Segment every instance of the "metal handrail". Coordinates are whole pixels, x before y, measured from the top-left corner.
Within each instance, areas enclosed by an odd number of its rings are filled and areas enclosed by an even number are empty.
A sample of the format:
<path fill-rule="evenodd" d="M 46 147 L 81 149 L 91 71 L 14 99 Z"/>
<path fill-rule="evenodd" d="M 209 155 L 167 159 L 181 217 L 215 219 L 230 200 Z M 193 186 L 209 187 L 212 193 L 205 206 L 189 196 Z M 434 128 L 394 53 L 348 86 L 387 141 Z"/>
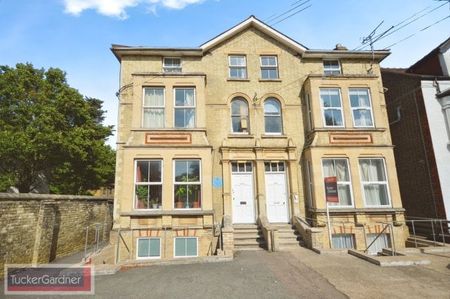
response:
<path fill-rule="evenodd" d="M 375 238 L 367 247 L 364 251 L 365 252 L 369 251 L 368 250 L 375 242 L 384 232 L 389 226 L 390 229 L 390 224 L 388 224 L 382 223 L 386 225 L 385 226 L 382 230 Z M 395 250 L 393 247 L 392 253 L 393 257 L 395 254 Z M 389 232 L 391 232 L 390 235 L 392 235 L 392 231 Z M 392 243 L 392 241 L 390 242 Z M 392 245 L 394 244 L 390 244 Z"/>
<path fill-rule="evenodd" d="M 432 234 L 433 240 L 433 245 L 436 246 L 440 242 L 437 242 L 436 238 L 435 223 L 439 223 L 440 230 L 440 234 L 436 234 L 441 237 L 441 241 L 442 245 L 440 246 L 445 246 L 445 239 L 447 236 L 450 237 L 450 234 L 445 234 L 444 231 L 444 227 L 443 225 L 444 223 L 448 225 L 450 222 L 450 220 L 444 219 L 431 218 L 419 217 L 407 217 L 410 218 L 419 218 L 417 219 L 405 220 L 405 223 L 411 223 L 414 239 L 414 244 L 417 249 L 417 245 L 416 223 L 430 223 L 431 225 Z"/>

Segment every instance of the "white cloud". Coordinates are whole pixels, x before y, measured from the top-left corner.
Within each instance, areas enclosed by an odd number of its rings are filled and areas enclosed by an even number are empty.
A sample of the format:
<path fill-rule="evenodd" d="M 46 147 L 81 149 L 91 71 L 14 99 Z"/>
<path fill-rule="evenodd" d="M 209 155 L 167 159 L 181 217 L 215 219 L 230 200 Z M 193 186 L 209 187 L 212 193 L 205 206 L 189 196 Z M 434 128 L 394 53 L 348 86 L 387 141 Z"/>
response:
<path fill-rule="evenodd" d="M 182 9 L 188 5 L 203 2 L 203 0 L 150 0 L 151 3 L 158 3 L 168 8 L 175 9 Z"/>
<path fill-rule="evenodd" d="M 149 9 L 154 13 L 156 13 L 156 7 L 159 5 L 171 9 L 182 9 L 191 4 L 200 3 L 205 0 L 64 0 L 65 12 L 74 15 L 80 15 L 84 10 L 93 9 L 103 15 L 120 18 L 121 19 L 126 19 L 127 17 L 126 8 L 133 7 L 145 3 L 150 4 Z"/>

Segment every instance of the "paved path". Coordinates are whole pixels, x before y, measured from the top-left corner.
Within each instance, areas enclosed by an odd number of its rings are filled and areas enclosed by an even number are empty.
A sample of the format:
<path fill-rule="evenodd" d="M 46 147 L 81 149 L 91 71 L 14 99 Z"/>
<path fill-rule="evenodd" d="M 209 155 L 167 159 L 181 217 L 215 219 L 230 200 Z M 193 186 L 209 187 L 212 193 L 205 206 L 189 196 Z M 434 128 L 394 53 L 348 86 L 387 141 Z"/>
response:
<path fill-rule="evenodd" d="M 137 268 L 122 272 L 112 276 L 99 277 L 96 281 L 96 296 L 113 297 L 118 295 L 127 297 L 168 298 L 292 298 L 347 298 L 337 290 L 317 273 L 306 266 L 301 264 L 294 265 L 287 262 L 289 254 L 285 253 L 272 254 L 264 251 L 255 252 L 240 252 L 232 262 L 184 265 L 158 266 L 146 268 Z"/>
<path fill-rule="evenodd" d="M 347 254 L 329 254 L 319 255 L 302 247 L 293 251 L 272 253 L 264 251 L 238 253 L 232 262 L 177 265 L 157 265 L 124 270 L 114 275 L 95 277 L 95 298 L 243 298 L 247 299 L 258 298 L 396 298 L 450 298 L 450 254 L 434 254 L 429 256 L 432 262 L 430 266 L 397 267 L 381 268 Z M 0 286 L 0 298 L 3 293 L 3 286 Z M 21 298 L 38 298 L 33 296 L 25 296 Z M 83 297 L 70 296 L 70 298 L 87 298 Z M 10 298 L 20 298 L 18 295 Z"/>

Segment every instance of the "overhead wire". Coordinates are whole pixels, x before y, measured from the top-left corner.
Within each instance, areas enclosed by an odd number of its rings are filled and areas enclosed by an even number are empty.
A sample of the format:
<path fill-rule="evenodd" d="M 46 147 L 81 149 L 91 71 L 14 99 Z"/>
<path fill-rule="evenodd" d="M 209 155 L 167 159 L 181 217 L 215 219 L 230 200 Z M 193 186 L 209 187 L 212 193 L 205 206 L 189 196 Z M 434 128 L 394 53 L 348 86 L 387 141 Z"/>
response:
<path fill-rule="evenodd" d="M 272 22 L 281 17 L 295 10 L 311 1 L 309 0 L 301 0 L 296 2 L 295 3 L 291 5 L 293 5 L 296 3 L 301 2 L 300 4 L 296 5 L 293 7 L 281 13 L 273 15 L 264 21 L 268 23 L 271 22 Z"/>
<path fill-rule="evenodd" d="M 440 19 L 437 21 L 425 27 L 410 35 L 388 46 L 384 47 L 384 49 L 388 49 L 410 38 L 414 36 L 420 32 L 422 32 L 439 23 L 445 20 L 450 18 L 450 15 L 449 15 L 445 17 Z"/>
<path fill-rule="evenodd" d="M 428 15 L 433 12 L 447 4 L 448 3 L 444 3 L 430 10 L 431 6 L 429 6 L 416 12 L 412 15 L 392 26 L 387 30 L 380 34 L 372 38 L 372 44 L 385 38 L 389 36 L 422 18 L 427 15 Z M 361 50 L 369 46 L 366 40 L 366 42 L 363 41 L 362 45 L 358 47 L 357 47 L 353 50 Z M 421 13 L 425 11 L 428 11 L 422 14 Z M 390 30 L 395 28 L 395 30 L 391 31 Z M 408 22 L 405 24 L 403 23 Z"/>
<path fill-rule="evenodd" d="M 280 20 L 275 23 L 269 24 L 272 26 L 276 25 L 289 18 L 292 17 L 297 14 L 311 7 L 313 5 L 308 5 L 308 6 L 298 11 L 297 11 L 294 13 Z"/>

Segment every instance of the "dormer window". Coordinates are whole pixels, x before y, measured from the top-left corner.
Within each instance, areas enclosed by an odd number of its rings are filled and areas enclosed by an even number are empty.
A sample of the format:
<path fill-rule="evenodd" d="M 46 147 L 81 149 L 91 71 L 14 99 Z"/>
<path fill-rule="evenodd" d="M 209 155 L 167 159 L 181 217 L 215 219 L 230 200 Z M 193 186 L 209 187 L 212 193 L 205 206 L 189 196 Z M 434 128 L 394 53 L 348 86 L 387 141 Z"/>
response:
<path fill-rule="evenodd" d="M 341 70 L 339 61 L 337 60 L 325 60 L 323 61 L 324 75 L 339 75 L 341 74 Z"/>
<path fill-rule="evenodd" d="M 181 73 L 182 71 L 181 63 L 181 59 L 179 58 L 164 58 L 163 61 L 163 71 L 166 73 Z"/>

